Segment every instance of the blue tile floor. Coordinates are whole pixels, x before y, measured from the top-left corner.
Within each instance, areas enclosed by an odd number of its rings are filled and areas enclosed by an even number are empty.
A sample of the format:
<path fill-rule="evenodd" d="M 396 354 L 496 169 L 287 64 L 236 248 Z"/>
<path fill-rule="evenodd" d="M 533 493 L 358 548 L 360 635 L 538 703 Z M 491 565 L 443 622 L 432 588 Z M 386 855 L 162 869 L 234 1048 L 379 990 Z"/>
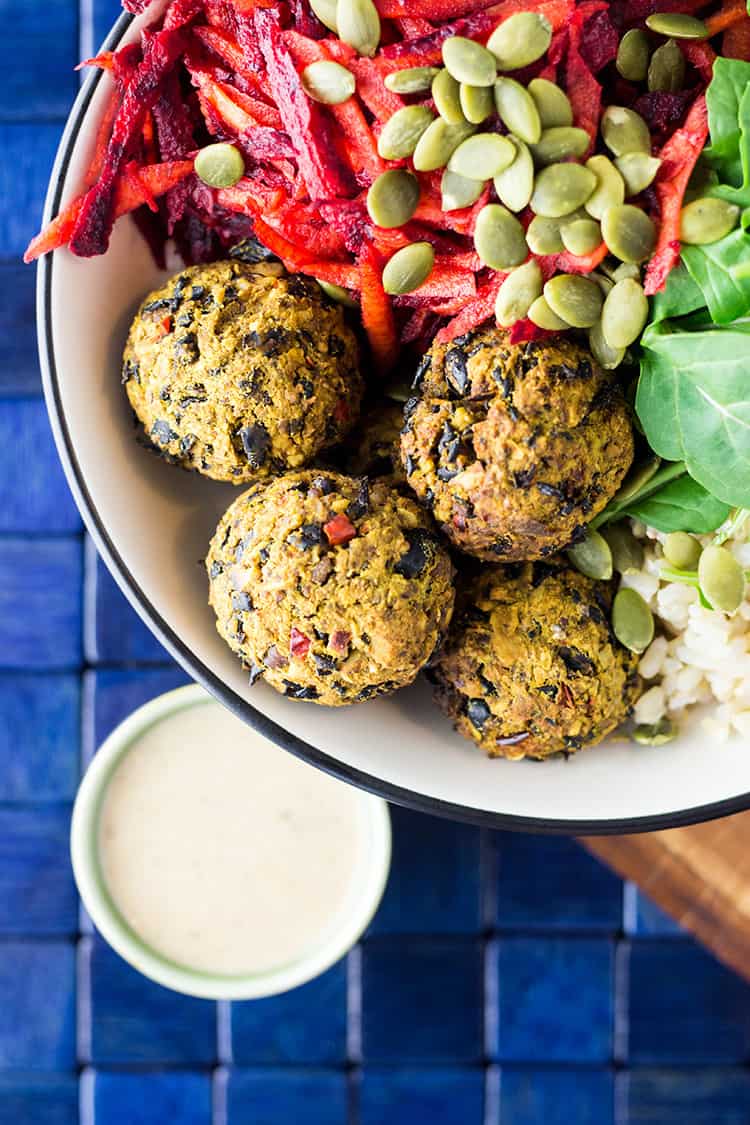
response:
<path fill-rule="evenodd" d="M 49 5 L 0 1 L 7 33 L 0 50 L 0 330 L 0 1125 L 309 1125 L 750 1125 L 750 989 L 700 949 L 632 886 L 623 884 L 570 840 L 491 833 L 394 809 L 394 866 L 383 904 L 362 944 L 320 979 L 288 995 L 255 1003 L 216 1005 L 176 996 L 140 978 L 101 943 L 79 911 L 67 856 L 68 822 L 80 770 L 103 737 L 135 706 L 186 679 L 127 606 L 86 538 L 59 468 L 43 408 L 33 332 L 33 272 L 17 260 L 36 223 L 63 115 L 75 89 L 72 67 L 81 54 L 89 56 L 118 11 L 116 0 L 58 0 Z"/>

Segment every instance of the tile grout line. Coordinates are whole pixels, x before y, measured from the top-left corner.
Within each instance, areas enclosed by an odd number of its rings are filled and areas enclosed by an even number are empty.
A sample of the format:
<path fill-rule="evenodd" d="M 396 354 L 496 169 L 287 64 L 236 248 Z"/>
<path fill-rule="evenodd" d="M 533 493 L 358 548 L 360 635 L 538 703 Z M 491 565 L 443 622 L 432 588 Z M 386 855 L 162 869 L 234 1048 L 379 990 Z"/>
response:
<path fill-rule="evenodd" d="M 233 1056 L 231 1002 L 226 1000 L 219 1000 L 217 1004 L 217 1057 L 221 1066 L 231 1066 L 234 1061 Z"/>
<path fill-rule="evenodd" d="M 499 1044 L 499 958 L 498 954 L 499 938 L 493 937 L 483 942 L 483 988 L 484 1010 L 484 1052 L 485 1058 L 492 1058 Z"/>
<path fill-rule="evenodd" d="M 91 538 L 87 533 L 84 544 L 83 587 L 83 649 L 84 659 L 87 665 L 94 665 L 98 664 L 96 611 L 97 585 L 97 553 L 95 545 Z"/>
<path fill-rule="evenodd" d="M 94 1093 L 95 1073 L 91 1067 L 87 1067 L 82 1070 L 79 1081 L 79 1125 L 95 1125 L 95 1104 Z"/>
<path fill-rule="evenodd" d="M 91 958 L 92 946 L 92 938 L 83 936 L 79 939 L 76 949 L 76 1053 L 79 1066 L 92 1064 L 92 1002 Z"/>
<path fill-rule="evenodd" d="M 215 1069 L 212 1076 L 212 1095 L 211 1099 L 212 1105 L 212 1125 L 227 1125 L 228 1119 L 228 1105 L 227 1094 L 229 1075 L 228 1067 L 222 1065 Z"/>
<path fill-rule="evenodd" d="M 361 945 L 357 945 L 349 953 L 347 959 L 347 1057 L 350 1064 L 360 1065 L 362 1061 L 362 950 Z"/>
<path fill-rule="evenodd" d="M 485 1099 L 483 1125 L 499 1125 L 500 1118 L 501 1071 L 498 1064 L 491 1064 L 485 1068 Z"/>
<path fill-rule="evenodd" d="M 78 44 L 80 59 L 86 59 L 92 57 L 95 51 L 94 36 L 94 0 L 79 0 L 79 29 Z M 83 72 L 80 79 L 83 80 Z"/>

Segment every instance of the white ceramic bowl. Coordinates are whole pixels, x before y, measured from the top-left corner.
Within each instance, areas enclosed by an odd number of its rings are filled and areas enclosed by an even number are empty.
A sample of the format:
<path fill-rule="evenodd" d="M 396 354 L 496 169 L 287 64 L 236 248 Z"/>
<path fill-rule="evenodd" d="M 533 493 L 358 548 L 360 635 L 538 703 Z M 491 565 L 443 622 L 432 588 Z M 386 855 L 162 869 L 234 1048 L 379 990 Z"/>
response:
<path fill-rule="evenodd" d="M 215 631 L 200 560 L 220 514 L 236 494 L 234 489 L 182 473 L 138 447 L 119 377 L 120 356 L 128 322 L 143 294 L 161 279 L 147 249 L 129 218 L 118 224 L 107 256 L 83 262 L 63 250 L 40 263 L 38 292 L 40 341 L 46 396 L 60 453 L 72 488 L 89 529 L 112 572 L 137 611 L 186 670 L 241 717 L 292 752 L 345 779 L 399 802 L 421 809 L 490 825 L 572 833 L 611 833 L 672 826 L 726 814 L 750 806 L 750 752 L 741 739 L 713 747 L 695 722 L 670 745 L 650 749 L 615 740 L 570 759 L 538 764 L 486 760 L 474 747 L 457 736 L 430 702 L 428 687 L 422 682 L 392 698 L 352 708 L 330 710 L 284 699 L 261 683 L 250 689 L 247 676 Z M 45 218 L 50 219 L 78 190 L 110 78 L 98 73 L 89 78 L 71 114 L 53 172 Z M 141 22 L 123 16 L 107 43 L 111 48 L 136 36 Z"/>
<path fill-rule="evenodd" d="M 357 892 L 325 938 L 289 965 L 261 973 L 227 976 L 192 970 L 167 959 L 143 942 L 124 920 L 109 895 L 101 870 L 98 841 L 100 813 L 110 780 L 123 757 L 135 746 L 146 730 L 180 711 L 205 705 L 211 699 L 201 687 L 193 684 L 162 695 L 138 709 L 113 731 L 98 751 L 87 770 L 77 796 L 71 825 L 71 855 L 76 881 L 84 904 L 100 933 L 119 954 L 140 972 L 168 988 L 194 996 L 220 1000 L 253 999 L 288 991 L 316 977 L 342 958 L 362 935 L 377 910 L 387 882 L 391 855 L 390 820 L 386 803 L 364 793 L 352 793 L 360 802 L 358 815 L 366 843 L 362 850 L 354 884 Z"/>

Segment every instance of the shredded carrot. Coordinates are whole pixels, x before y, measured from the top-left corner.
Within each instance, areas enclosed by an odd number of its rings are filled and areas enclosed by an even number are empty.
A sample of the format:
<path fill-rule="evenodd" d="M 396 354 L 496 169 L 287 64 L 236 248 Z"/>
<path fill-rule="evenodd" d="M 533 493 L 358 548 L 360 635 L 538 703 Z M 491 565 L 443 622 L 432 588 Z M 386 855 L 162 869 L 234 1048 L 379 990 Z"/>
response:
<path fill-rule="evenodd" d="M 398 357 L 399 347 L 393 308 L 390 300 L 383 287 L 381 266 L 376 253 L 372 247 L 365 245 L 359 259 L 361 282 L 361 308 L 363 324 L 368 337 L 376 365 L 381 372 L 386 372 L 393 367 Z"/>
<path fill-rule="evenodd" d="M 712 37 L 737 23 L 747 16 L 747 11 L 745 3 L 731 3 L 724 5 L 720 11 L 706 18 L 704 22 L 709 33 L 709 37 Z"/>

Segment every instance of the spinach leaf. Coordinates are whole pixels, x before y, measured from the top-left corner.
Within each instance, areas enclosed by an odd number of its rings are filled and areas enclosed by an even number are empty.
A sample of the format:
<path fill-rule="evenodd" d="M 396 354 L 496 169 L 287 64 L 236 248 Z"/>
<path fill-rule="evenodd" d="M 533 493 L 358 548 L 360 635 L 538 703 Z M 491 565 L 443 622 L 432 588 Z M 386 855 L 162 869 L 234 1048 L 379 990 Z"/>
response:
<path fill-rule="evenodd" d="M 723 181 L 736 188 L 748 183 L 748 115 L 750 103 L 745 97 L 750 83 L 750 63 L 735 59 L 716 58 L 712 79 L 706 92 L 711 147 L 705 150 L 704 155 L 720 175 Z"/>
<path fill-rule="evenodd" d="M 643 356 L 636 400 L 636 410 L 649 443 L 656 453 L 672 461 L 684 460 L 690 475 L 722 502 L 737 507 L 750 507 L 750 381 L 747 376 L 747 357 L 750 350 L 750 320 L 744 319 L 725 327 L 716 327 L 690 332 L 671 320 L 648 326 L 642 339 Z"/>
<path fill-rule="evenodd" d="M 682 245 L 682 259 L 693 280 L 702 291 L 713 321 L 717 324 L 728 324 L 746 314 L 750 308 L 750 276 L 747 271 L 747 265 L 750 260 L 750 236 L 741 228 L 737 228 L 717 242 L 700 246 Z"/>
<path fill-rule="evenodd" d="M 667 484 L 660 490 L 640 500 L 636 499 L 626 507 L 623 514 L 636 518 L 662 532 L 683 531 L 699 534 L 712 532 L 726 520 L 731 510 L 731 506 L 719 501 L 687 474 Z"/>
<path fill-rule="evenodd" d="M 655 323 L 673 317 L 679 317 L 703 308 L 706 303 L 702 290 L 692 277 L 684 264 L 680 263 L 669 273 L 665 288 L 654 296 L 651 307 L 651 322 Z"/>

